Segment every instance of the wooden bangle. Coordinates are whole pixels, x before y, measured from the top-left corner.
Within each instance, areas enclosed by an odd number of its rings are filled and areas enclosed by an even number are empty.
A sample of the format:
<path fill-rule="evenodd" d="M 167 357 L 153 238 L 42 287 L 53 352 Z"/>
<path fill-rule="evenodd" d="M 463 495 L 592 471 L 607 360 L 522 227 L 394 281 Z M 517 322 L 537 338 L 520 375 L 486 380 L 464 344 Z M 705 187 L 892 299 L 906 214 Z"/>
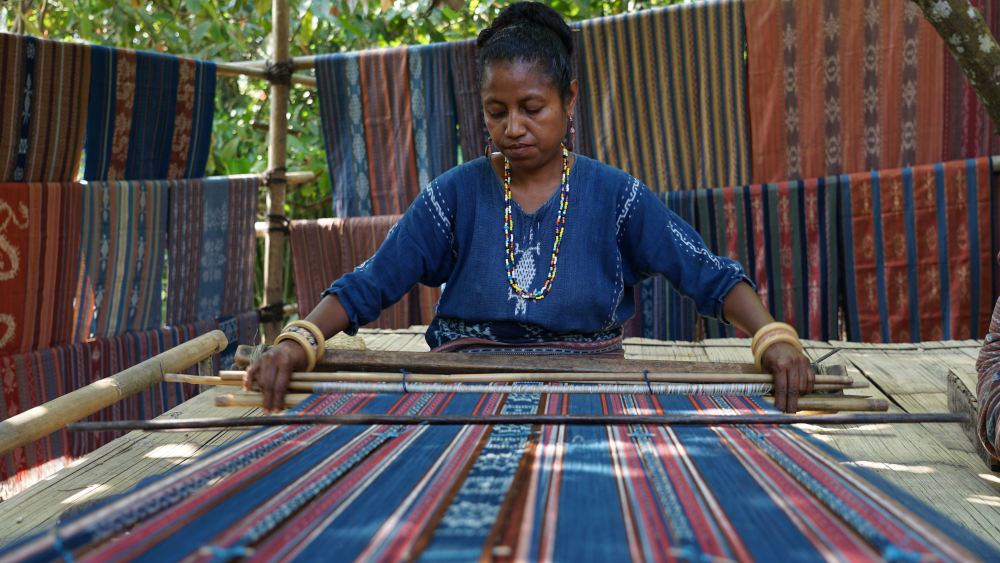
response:
<path fill-rule="evenodd" d="M 273 344 L 277 344 L 285 340 L 291 340 L 299 344 L 305 351 L 307 355 L 308 364 L 305 371 L 312 371 L 316 364 L 317 358 L 316 350 L 308 341 L 304 336 L 295 332 L 286 331 L 279 334 Z"/>
<path fill-rule="evenodd" d="M 798 336 L 793 332 L 791 332 L 786 329 L 782 327 L 779 327 L 761 334 L 758 336 L 760 336 L 755 342 L 751 344 L 751 352 L 755 353 L 760 344 L 769 338 L 775 335 L 780 334 L 789 334 L 793 336 Z"/>
<path fill-rule="evenodd" d="M 804 352 L 798 337 L 785 331 L 781 331 L 760 342 L 757 348 L 754 352 L 754 364 L 757 370 L 762 372 L 763 370 L 761 361 L 764 354 L 773 344 L 782 342 L 791 344 L 797 348 L 800 352 Z"/>
<path fill-rule="evenodd" d="M 751 349 L 756 350 L 758 343 L 765 334 L 771 331 L 780 329 L 789 332 L 797 337 L 797 330 L 792 326 L 783 322 L 772 322 L 763 326 L 756 331 L 751 343 Z"/>
<path fill-rule="evenodd" d="M 321 329 L 315 324 L 309 321 L 300 319 L 289 323 L 285 328 L 285 330 L 292 327 L 299 327 L 304 328 L 310 332 L 315 337 L 317 349 L 317 354 L 321 354 L 324 349 L 325 351 L 325 337 Z"/>

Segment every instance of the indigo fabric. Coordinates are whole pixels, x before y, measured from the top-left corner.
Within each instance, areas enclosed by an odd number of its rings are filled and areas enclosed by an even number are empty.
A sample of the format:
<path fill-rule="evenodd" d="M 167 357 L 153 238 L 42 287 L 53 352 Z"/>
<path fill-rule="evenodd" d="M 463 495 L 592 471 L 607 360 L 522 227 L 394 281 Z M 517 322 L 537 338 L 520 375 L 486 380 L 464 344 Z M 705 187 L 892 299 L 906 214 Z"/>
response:
<path fill-rule="evenodd" d="M 251 561 L 325 560 L 335 553 L 338 560 L 425 561 L 494 559 L 498 556 L 520 561 L 649 561 L 661 557 L 687 561 L 740 560 L 968 561 L 973 559 L 998 560 L 999 551 L 870 473 L 850 467 L 843 457 L 793 427 L 764 425 L 689 426 L 633 425 L 509 425 L 325 426 L 283 426 L 264 429 L 172 471 L 77 518 L 9 549 L 4 556 L 21 561 L 87 556 L 93 560 L 160 561 L 194 558 L 244 558 Z M 775 412 L 766 402 L 735 396 L 524 394 L 338 394 L 310 396 L 292 412 L 307 414 L 387 413 L 413 415 L 733 413 Z"/>
<path fill-rule="evenodd" d="M 569 175 L 569 201 L 557 272 L 550 292 L 541 300 L 528 300 L 516 295 L 508 282 L 505 261 L 503 188 L 490 162 L 484 157 L 449 171 L 426 188 L 388 236 L 376 256 L 333 284 L 327 292 L 339 295 L 352 323 L 351 331 L 375 318 L 383 308 L 397 301 L 418 281 L 431 286 L 445 285 L 426 339 L 432 348 L 463 337 L 506 340 L 509 333 L 517 338 L 565 340 L 557 335 L 585 335 L 618 330 L 634 312 L 633 285 L 658 273 L 694 300 L 700 313 L 720 318 L 722 299 L 735 283 L 747 279 L 737 262 L 711 254 L 695 231 L 666 208 L 641 182 L 619 170 L 578 155 Z M 520 287 L 530 291 L 542 286 L 548 274 L 559 198 L 559 193 L 529 215 L 512 201 L 514 256 L 513 270 Z M 452 318 L 477 325 L 473 334 L 450 330 Z"/>

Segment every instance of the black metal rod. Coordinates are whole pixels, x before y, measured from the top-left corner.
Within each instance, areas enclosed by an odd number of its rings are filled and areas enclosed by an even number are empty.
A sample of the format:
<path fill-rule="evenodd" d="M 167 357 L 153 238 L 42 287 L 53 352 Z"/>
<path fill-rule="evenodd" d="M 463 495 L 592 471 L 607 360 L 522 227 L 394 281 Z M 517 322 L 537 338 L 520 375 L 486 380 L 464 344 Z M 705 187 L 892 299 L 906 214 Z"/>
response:
<path fill-rule="evenodd" d="M 491 425 L 504 424 L 597 425 L 636 424 L 669 425 L 797 424 L 801 423 L 824 424 L 931 423 L 969 423 L 969 415 L 950 413 L 894 413 L 890 414 L 831 414 L 799 415 L 777 414 L 747 415 L 708 415 L 704 414 L 676 415 L 488 415 L 484 416 L 462 415 L 424 416 L 392 415 L 285 415 L 233 418 L 206 418 L 144 421 L 140 420 L 71 423 L 66 430 L 81 432 L 146 430 L 151 431 L 315 424 L 332 425 Z"/>

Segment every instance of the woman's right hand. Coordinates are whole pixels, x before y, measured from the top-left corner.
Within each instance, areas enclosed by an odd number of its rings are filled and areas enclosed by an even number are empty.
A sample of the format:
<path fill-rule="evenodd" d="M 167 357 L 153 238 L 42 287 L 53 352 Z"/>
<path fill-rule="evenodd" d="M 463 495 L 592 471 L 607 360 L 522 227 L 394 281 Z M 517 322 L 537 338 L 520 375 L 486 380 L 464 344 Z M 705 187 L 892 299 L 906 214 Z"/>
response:
<path fill-rule="evenodd" d="M 294 341 L 286 340 L 267 349 L 260 358 L 249 367 L 243 377 L 243 390 L 249 391 L 256 387 L 263 393 L 263 409 L 266 414 L 275 413 L 284 409 L 284 401 L 288 385 L 293 372 L 302 370 L 308 365 L 308 358 L 305 350 Z"/>

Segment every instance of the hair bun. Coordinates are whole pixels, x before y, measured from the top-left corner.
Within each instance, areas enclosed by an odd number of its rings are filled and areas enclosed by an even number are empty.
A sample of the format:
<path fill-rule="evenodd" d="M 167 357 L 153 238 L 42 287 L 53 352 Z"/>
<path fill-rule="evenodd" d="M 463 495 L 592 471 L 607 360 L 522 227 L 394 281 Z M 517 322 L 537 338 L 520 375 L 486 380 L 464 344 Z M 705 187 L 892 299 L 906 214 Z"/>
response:
<path fill-rule="evenodd" d="M 546 28 L 556 36 L 571 56 L 573 52 L 573 44 L 571 32 L 561 15 L 549 6 L 539 2 L 527 1 L 512 3 L 503 8 L 496 18 L 491 22 L 490 26 L 481 31 L 477 39 L 477 46 L 481 47 L 496 33 L 502 29 L 513 26 L 522 25 L 538 25 Z"/>

